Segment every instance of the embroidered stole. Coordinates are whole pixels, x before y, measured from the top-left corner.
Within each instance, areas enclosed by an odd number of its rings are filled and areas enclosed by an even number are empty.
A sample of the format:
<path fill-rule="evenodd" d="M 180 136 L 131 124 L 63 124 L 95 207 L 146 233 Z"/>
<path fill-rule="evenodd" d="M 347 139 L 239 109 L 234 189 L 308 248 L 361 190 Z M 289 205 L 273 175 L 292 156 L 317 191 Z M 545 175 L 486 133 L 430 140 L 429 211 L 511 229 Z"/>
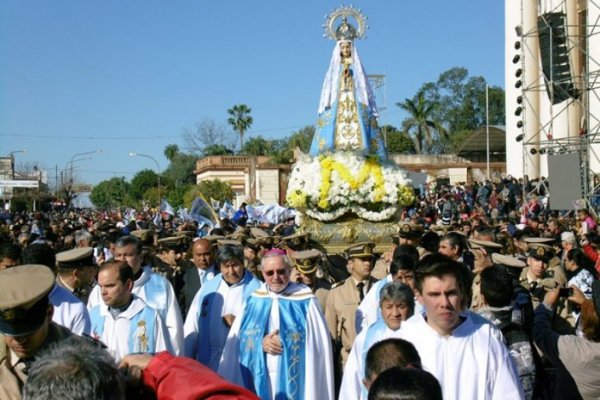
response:
<path fill-rule="evenodd" d="M 304 399 L 306 335 L 306 322 L 309 300 L 291 300 L 284 297 L 279 298 L 279 304 L 280 324 L 279 329 L 283 350 L 279 360 L 278 381 L 276 385 L 276 393 L 270 396 L 269 374 L 266 362 L 266 354 L 262 348 L 262 341 L 267 332 L 271 307 L 274 301 L 270 298 L 251 296 L 246 305 L 243 319 L 240 330 L 240 361 L 244 385 L 263 399 L 273 398 L 277 400 L 298 399 Z"/>
<path fill-rule="evenodd" d="M 154 310 L 148 307 L 145 307 L 141 310 L 129 320 L 128 347 L 130 353 L 155 352 L 156 347 L 155 326 L 156 320 Z M 100 314 L 100 305 L 96 305 L 90 312 L 90 316 L 92 328 L 91 331 L 93 337 L 101 339 L 104 331 L 106 317 Z"/>
<path fill-rule="evenodd" d="M 210 343 L 211 329 L 210 325 L 212 304 L 218 294 L 217 291 L 222 281 L 222 274 L 217 274 L 214 278 L 210 279 L 202 288 L 198 301 L 200 305 L 198 319 L 199 334 L 198 337 L 198 360 L 203 364 L 208 365 L 210 361 Z M 243 291 L 243 298 L 249 298 L 252 292 L 260 287 L 260 281 L 254 279 L 252 274 L 246 271 L 242 279 Z"/>

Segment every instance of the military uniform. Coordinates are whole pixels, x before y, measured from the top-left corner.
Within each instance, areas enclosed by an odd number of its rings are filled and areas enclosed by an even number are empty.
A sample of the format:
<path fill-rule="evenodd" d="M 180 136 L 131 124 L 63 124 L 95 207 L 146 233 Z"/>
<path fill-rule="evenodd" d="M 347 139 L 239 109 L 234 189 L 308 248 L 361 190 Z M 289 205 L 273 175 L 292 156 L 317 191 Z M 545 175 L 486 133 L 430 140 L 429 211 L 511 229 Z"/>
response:
<path fill-rule="evenodd" d="M 543 273 L 541 278 L 533 279 L 528 274 L 531 267 L 524 268 L 519 278 L 519 282 L 531 295 L 532 304 L 534 309 L 543 301 L 545 290 L 565 287 L 567 282 L 566 276 L 560 265 L 560 261 L 554 254 L 552 247 L 539 243 L 528 243 L 529 247 L 529 257 L 543 261 L 548 267 Z M 556 316 L 553 322 L 554 329 L 560 334 L 573 334 L 575 322 L 571 314 L 568 310 L 566 299 L 560 299 L 556 306 Z M 555 266 L 550 269 L 550 265 Z"/>
<path fill-rule="evenodd" d="M 181 255 L 181 257 L 176 261 L 175 265 L 171 265 L 162 258 L 158 256 L 152 256 L 150 262 L 148 263 L 152 268 L 153 272 L 163 276 L 171 283 L 177 297 L 179 297 L 181 293 L 184 284 L 183 280 L 183 276 L 190 263 L 185 263 L 185 254 L 191 240 L 188 231 L 182 231 L 179 236 L 175 236 L 158 239 L 159 252 L 168 251 L 172 250 Z"/>
<path fill-rule="evenodd" d="M 248 238 L 243 241 L 244 249 L 244 265 L 245 269 L 252 273 L 256 278 L 263 282 L 264 282 L 264 278 L 260 269 L 260 264 L 258 260 L 258 256 L 260 249 L 259 243 L 256 239 Z M 246 248 L 247 248 L 254 252 L 255 256 L 251 258 L 246 255 Z"/>
<path fill-rule="evenodd" d="M 333 286 L 329 293 L 325 309 L 325 318 L 331 335 L 335 343 L 340 347 L 338 355 L 334 353 L 334 357 L 339 356 L 342 371 L 348 357 L 357 334 L 356 329 L 356 311 L 360 303 L 366 294 L 377 280 L 370 276 L 366 281 L 360 282 L 364 284 L 362 297 L 359 291 L 358 283 L 352 276 Z M 357 245 L 359 253 L 354 251 L 355 247 L 352 247 L 346 250 L 347 258 L 373 256 L 372 249 L 374 245 L 369 243 L 369 247 L 362 244 Z"/>
<path fill-rule="evenodd" d="M 26 380 L 29 361 L 25 362 L 21 362 L 15 354 L 9 349 L 4 340 L 4 336 L 0 335 L 0 399 L 6 400 L 15 399 L 21 399 L 21 391 Z M 44 344 L 38 351 L 40 352 L 52 346 L 52 345 L 75 335 L 68 329 L 53 322 L 49 323 L 48 335 Z"/>
<path fill-rule="evenodd" d="M 357 284 L 353 278 L 349 277 L 344 281 L 333 285 L 328 296 L 325 311 L 325 317 L 328 327 L 333 339 L 341 343 L 341 358 L 342 366 L 345 364 L 357 334 L 355 326 L 356 311 L 361 301 Z M 370 276 L 367 286 L 368 291 L 377 280 Z"/>
<path fill-rule="evenodd" d="M 480 287 L 481 283 L 481 279 L 480 274 L 482 270 L 477 270 L 479 271 L 474 271 L 473 280 L 471 287 L 471 301 L 470 308 L 475 311 L 478 310 L 484 306 L 483 300 L 481 296 L 481 291 Z M 503 248 L 502 245 L 494 242 L 482 240 L 476 240 L 472 239 L 468 241 L 471 249 L 484 249 L 487 255 L 486 256 L 490 264 L 492 263 L 491 255 Z"/>
<path fill-rule="evenodd" d="M 70 292 L 83 302 L 83 304 L 86 304 L 95 282 L 92 278 L 92 284 L 84 284 L 76 288 L 71 287 L 62 280 L 60 272 L 66 270 L 90 268 L 96 268 L 93 254 L 95 250 L 91 247 L 83 247 L 61 252 L 56 254 L 56 261 L 59 272 L 56 279 L 57 284 Z"/>
<path fill-rule="evenodd" d="M 27 377 L 28 369 L 38 353 L 51 345 L 74 335 L 68 329 L 49 321 L 48 314 L 49 301 L 48 295 L 54 284 L 54 275 L 48 267 L 40 265 L 23 265 L 0 271 L 0 399 L 6 400 L 21 399 L 21 391 Z M 36 334 L 36 338 L 30 342 L 28 346 L 40 346 L 26 351 L 34 354 L 19 355 L 8 347 L 7 338 Z M 37 333 L 48 323 L 48 331 L 46 337 L 37 337 Z"/>
<path fill-rule="evenodd" d="M 385 259 L 385 255 L 380 256 L 375 263 L 373 270 L 371 275 L 376 279 L 379 280 L 383 279 L 387 276 L 390 264 L 390 261 L 389 261 Z"/>
<path fill-rule="evenodd" d="M 290 257 L 294 264 L 294 268 L 300 273 L 304 275 L 309 275 L 313 277 L 314 282 L 311 286 L 311 289 L 317 298 L 322 309 L 324 311 L 326 307 L 328 295 L 332 285 L 324 279 L 318 278 L 319 260 L 323 255 L 323 253 L 315 249 L 310 249 L 308 250 L 294 252 Z"/>

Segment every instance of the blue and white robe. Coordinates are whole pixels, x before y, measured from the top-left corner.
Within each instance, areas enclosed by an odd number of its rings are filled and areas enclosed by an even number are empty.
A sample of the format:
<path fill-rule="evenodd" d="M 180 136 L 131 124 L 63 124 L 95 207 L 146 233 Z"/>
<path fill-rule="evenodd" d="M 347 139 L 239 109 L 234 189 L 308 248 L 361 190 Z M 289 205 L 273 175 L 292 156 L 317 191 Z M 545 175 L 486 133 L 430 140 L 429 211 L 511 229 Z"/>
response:
<path fill-rule="evenodd" d="M 245 387 L 254 392 L 262 399 L 314 399 L 333 400 L 334 390 L 331 339 L 318 301 L 310 289 L 302 284 L 290 283 L 286 289 L 279 293 L 272 293 L 264 283 L 247 299 L 242 316 L 236 319 L 228 336 L 218 373 L 230 381 Z M 263 351 L 262 342 L 264 336 L 278 330 L 283 348 L 282 355 L 271 355 Z"/>
<path fill-rule="evenodd" d="M 363 382 L 365 376 L 366 356 L 369 349 L 376 343 L 383 340 L 391 338 L 398 337 L 399 330 L 393 330 L 387 327 L 383 319 L 380 319 L 357 335 L 345 365 L 340 391 L 339 399 L 357 399 L 366 400 L 368 394 Z"/>
<path fill-rule="evenodd" d="M 134 282 L 132 293 L 140 298 L 160 314 L 168 330 L 170 341 L 175 355 L 180 355 L 183 350 L 183 322 L 181 314 L 173 288 L 170 282 L 164 277 L 157 274 L 153 273 L 150 267 L 145 266 L 141 276 Z M 102 303 L 99 285 L 95 285 L 88 299 L 88 310 Z"/>
<path fill-rule="evenodd" d="M 393 282 L 391 274 L 388 274 L 385 278 L 376 282 L 359 305 L 356 312 L 355 326 L 357 334 L 361 332 L 376 322 L 382 319 L 380 304 L 380 299 L 381 291 L 386 284 Z M 422 304 L 415 298 L 415 307 L 414 314 L 420 313 L 424 311 Z"/>
<path fill-rule="evenodd" d="M 195 296 L 191 304 L 184 326 L 184 355 L 195 359 L 217 372 L 223 350 L 230 327 L 223 322 L 223 315 L 231 314 L 236 316 L 241 315 L 245 299 L 249 298 L 252 292 L 260 287 L 261 282 L 249 272 L 245 271 L 242 280 L 236 284 L 229 286 L 220 273 L 208 281 Z"/>
<path fill-rule="evenodd" d="M 116 360 L 122 359 L 125 355 L 133 353 L 153 353 L 163 351 L 173 352 L 166 327 L 159 313 L 149 306 L 141 299 L 135 296 L 129 307 L 115 318 L 111 315 L 105 303 L 94 306 L 90 311 L 90 315 L 92 327 L 92 336 L 105 344 L 110 352 Z"/>

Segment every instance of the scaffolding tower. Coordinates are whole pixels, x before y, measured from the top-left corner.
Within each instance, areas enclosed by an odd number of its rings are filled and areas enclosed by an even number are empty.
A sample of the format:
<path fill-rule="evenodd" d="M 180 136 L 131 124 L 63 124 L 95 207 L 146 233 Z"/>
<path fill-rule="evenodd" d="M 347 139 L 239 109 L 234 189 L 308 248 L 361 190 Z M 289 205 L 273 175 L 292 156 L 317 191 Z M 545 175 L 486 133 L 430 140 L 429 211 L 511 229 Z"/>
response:
<path fill-rule="evenodd" d="M 590 45 L 591 40 L 596 45 L 600 29 L 599 21 L 600 7 L 595 1 L 576 2 L 587 6 L 584 10 L 577 10 L 577 18 L 567 18 L 567 12 L 573 10 L 572 0 L 538 2 L 537 24 L 533 25 L 527 17 L 522 4 L 521 25 L 514 28 L 521 40 L 515 43 L 516 54 L 512 62 L 520 66 L 516 73 L 516 88 L 522 87 L 522 95 L 517 97 L 516 115 L 523 118 L 516 124 L 520 131 L 515 140 L 523 142 L 523 176 L 527 175 L 528 166 L 537 161 L 539 170 L 540 155 L 578 154 L 581 165 L 580 176 L 583 199 L 591 209 L 595 192 L 600 189 L 600 180 L 595 178 L 600 171 L 600 107 L 592 107 L 600 104 L 600 52 L 598 48 L 592 51 Z M 564 121 L 570 120 L 569 110 L 580 118 L 566 128 L 566 136 L 557 135 L 557 130 L 565 129 Z M 537 65 L 536 74 L 526 77 L 526 67 L 531 67 L 532 58 Z M 579 71 L 574 71 L 573 62 L 579 65 Z M 545 93 L 546 97 L 540 101 L 540 93 Z M 550 181 L 550 192 L 553 187 Z"/>

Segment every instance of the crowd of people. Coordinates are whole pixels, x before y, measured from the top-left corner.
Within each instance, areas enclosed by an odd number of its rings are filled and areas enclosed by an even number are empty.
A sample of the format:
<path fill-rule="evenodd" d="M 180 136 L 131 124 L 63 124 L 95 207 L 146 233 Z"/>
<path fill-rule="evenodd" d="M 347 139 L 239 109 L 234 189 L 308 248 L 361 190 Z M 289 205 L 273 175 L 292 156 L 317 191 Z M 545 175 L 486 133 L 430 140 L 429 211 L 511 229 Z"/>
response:
<path fill-rule="evenodd" d="M 385 244 L 371 242 L 349 243 L 341 254 L 332 254 L 289 220 L 279 224 L 260 224 L 245 218 L 224 221 L 200 238 L 198 226 L 166 214 L 138 213 L 129 218 L 121 211 L 80 210 L 42 213 L 6 213 L 0 216 L 0 399 L 122 399 L 126 398 L 351 399 L 590 399 L 600 397 L 600 239 L 594 214 L 586 209 L 558 212 L 549 210 L 547 198 L 548 181 L 527 182 L 506 179 L 477 185 L 443 185 L 422 191 L 422 196 L 398 218 L 398 232 Z"/>

